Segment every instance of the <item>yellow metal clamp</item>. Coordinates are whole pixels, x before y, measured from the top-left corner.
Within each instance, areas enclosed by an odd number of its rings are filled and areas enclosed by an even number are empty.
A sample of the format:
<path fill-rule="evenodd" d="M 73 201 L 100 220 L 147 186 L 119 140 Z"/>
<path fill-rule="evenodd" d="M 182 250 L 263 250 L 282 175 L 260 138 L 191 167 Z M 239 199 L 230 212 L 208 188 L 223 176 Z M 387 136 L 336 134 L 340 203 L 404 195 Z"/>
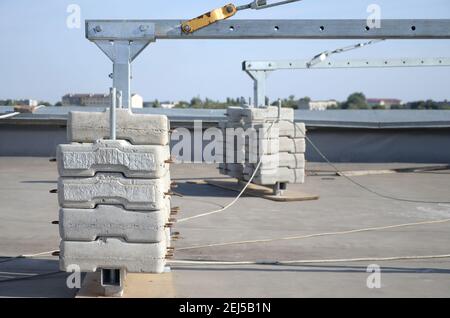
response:
<path fill-rule="evenodd" d="M 207 26 L 217 22 L 218 21 L 227 19 L 233 16 L 238 12 L 237 7 L 233 4 L 228 4 L 223 7 L 213 10 L 198 17 L 191 20 L 187 21 L 182 24 L 182 31 L 187 34 L 192 33 Z"/>

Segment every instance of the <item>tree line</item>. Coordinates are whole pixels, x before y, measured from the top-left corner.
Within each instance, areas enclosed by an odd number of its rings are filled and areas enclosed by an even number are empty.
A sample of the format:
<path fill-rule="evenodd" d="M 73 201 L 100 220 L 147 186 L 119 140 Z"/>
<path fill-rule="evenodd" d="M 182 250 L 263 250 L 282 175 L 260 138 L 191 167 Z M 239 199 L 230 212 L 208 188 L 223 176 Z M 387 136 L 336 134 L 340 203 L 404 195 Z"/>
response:
<path fill-rule="evenodd" d="M 429 100 L 414 101 L 402 104 L 394 104 L 387 107 L 383 105 L 370 105 L 367 100 L 366 96 L 362 92 L 357 92 L 350 95 L 345 101 L 337 102 L 336 106 L 330 107 L 327 109 L 407 109 L 420 110 L 424 109 L 435 110 L 450 110 L 450 101 L 445 100 L 440 102 L 429 99 Z M 175 104 L 174 108 L 208 109 L 223 109 L 229 106 L 238 106 L 250 102 L 243 97 L 227 97 L 224 102 L 208 98 L 202 98 L 198 96 L 193 98 L 189 101 L 180 101 Z M 288 96 L 290 97 L 280 99 L 282 107 L 286 107 L 298 109 L 300 104 L 308 103 L 312 100 L 308 97 L 297 98 L 293 95 Z M 20 105 L 21 100 L 7 99 L 5 100 L 0 100 L 0 105 L 5 106 L 11 106 Z M 153 101 L 144 103 L 146 107 L 161 107 L 161 102 L 157 99 Z M 39 101 L 39 105 L 50 106 L 62 106 L 61 101 L 54 104 L 46 101 Z M 271 103 L 274 106 L 278 105 L 278 100 Z M 268 98 L 265 102 L 269 103 Z"/>

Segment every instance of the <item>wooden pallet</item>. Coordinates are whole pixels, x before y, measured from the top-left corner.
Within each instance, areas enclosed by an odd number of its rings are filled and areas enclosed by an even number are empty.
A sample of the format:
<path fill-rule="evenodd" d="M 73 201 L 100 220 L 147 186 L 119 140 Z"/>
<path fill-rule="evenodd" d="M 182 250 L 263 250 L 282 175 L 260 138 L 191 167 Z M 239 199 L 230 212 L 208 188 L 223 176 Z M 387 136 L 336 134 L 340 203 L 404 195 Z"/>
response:
<path fill-rule="evenodd" d="M 254 184 L 250 184 L 245 193 L 245 195 L 264 198 L 265 199 L 274 201 L 279 202 L 291 202 L 319 200 L 319 195 L 308 194 L 294 189 L 289 189 L 279 196 L 273 194 L 273 190 L 267 187 Z M 224 189 L 233 191 L 238 192 L 242 191 L 245 184 L 237 182 L 237 179 L 211 179 L 213 180 L 192 181 L 188 183 L 197 184 L 206 184 Z"/>

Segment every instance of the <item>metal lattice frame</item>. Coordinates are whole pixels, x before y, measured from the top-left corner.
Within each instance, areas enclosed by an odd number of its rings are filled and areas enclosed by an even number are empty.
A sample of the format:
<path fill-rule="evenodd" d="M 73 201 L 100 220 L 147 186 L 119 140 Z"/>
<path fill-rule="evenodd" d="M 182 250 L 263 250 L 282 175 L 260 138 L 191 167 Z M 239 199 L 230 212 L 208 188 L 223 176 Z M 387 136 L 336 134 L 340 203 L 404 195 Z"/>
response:
<path fill-rule="evenodd" d="M 310 60 L 289 60 L 267 61 L 243 61 L 243 70 L 254 80 L 254 94 L 253 107 L 260 107 L 266 105 L 266 84 L 267 76 L 272 72 L 278 70 L 292 70 L 327 69 L 341 69 L 364 68 L 394 68 L 417 67 L 435 67 L 450 66 L 450 58 L 406 58 L 402 59 L 363 59 L 341 60 L 326 60 L 310 66 Z"/>

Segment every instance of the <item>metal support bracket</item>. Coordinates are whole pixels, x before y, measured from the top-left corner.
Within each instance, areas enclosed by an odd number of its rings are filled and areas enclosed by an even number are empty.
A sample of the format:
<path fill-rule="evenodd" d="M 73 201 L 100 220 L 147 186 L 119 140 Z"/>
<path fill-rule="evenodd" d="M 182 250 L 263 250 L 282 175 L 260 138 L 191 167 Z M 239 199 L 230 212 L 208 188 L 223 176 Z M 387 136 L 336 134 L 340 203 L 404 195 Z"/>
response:
<path fill-rule="evenodd" d="M 126 275 L 126 271 L 123 269 L 101 269 L 101 285 L 103 288 L 104 296 L 109 297 L 120 297 L 123 295 Z"/>
<path fill-rule="evenodd" d="M 266 82 L 267 78 L 271 71 L 267 70 L 250 70 L 252 71 L 247 71 L 247 74 L 253 79 L 254 83 L 254 103 L 255 107 L 262 107 L 266 106 Z"/>
<path fill-rule="evenodd" d="M 110 59 L 113 63 L 113 71 L 112 75 L 113 81 L 113 87 L 122 92 L 123 106 L 127 108 L 131 108 L 131 63 L 150 43 L 155 41 L 155 25 L 151 23 L 137 22 L 117 21 L 114 22 L 98 24 L 91 27 L 87 24 L 86 33 L 87 38 L 95 43 Z"/>

